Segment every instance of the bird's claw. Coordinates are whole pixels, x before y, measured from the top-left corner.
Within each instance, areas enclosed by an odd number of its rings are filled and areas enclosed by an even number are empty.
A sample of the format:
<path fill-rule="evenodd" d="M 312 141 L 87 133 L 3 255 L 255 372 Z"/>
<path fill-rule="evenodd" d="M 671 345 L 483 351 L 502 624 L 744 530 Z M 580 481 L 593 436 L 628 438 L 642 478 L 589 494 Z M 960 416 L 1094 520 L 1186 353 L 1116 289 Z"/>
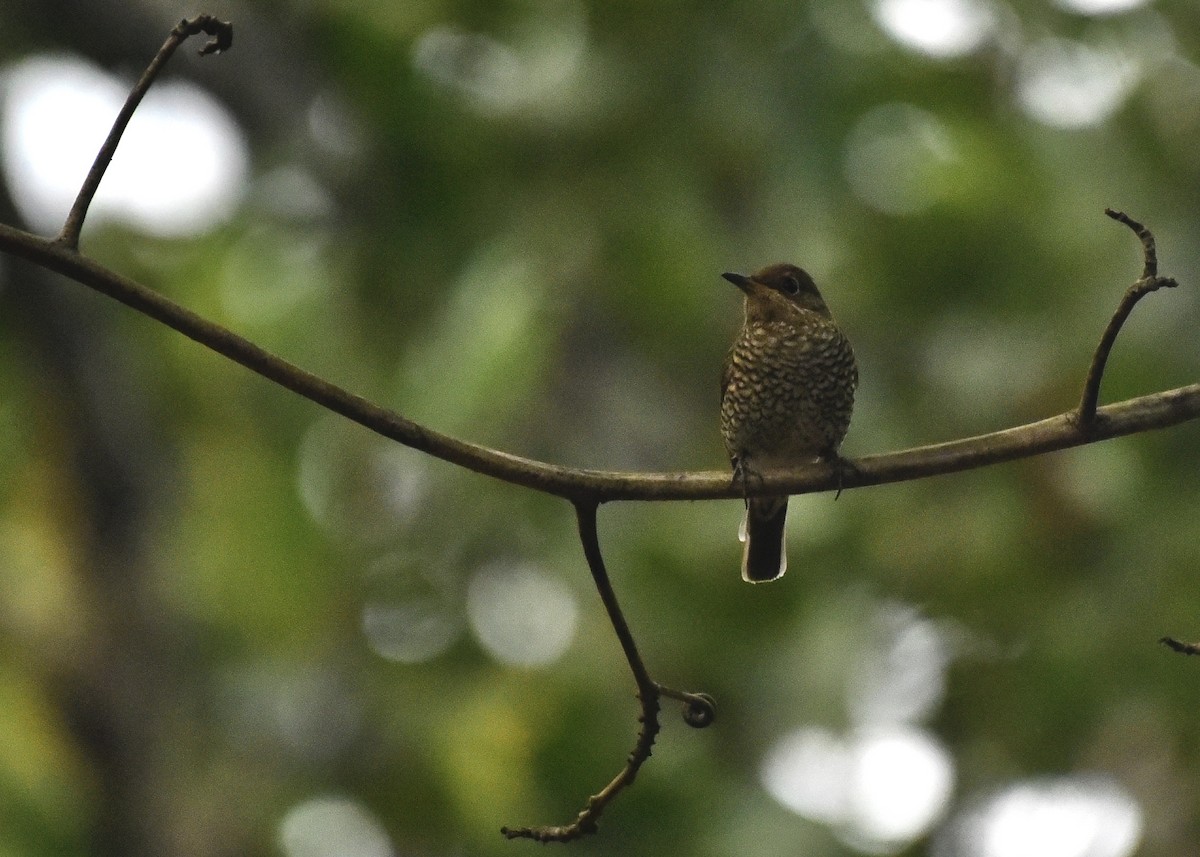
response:
<path fill-rule="evenodd" d="M 835 451 L 820 455 L 820 459 L 833 467 L 836 481 L 835 501 L 839 498 L 843 490 L 847 476 L 854 476 L 859 473 L 858 469 L 852 462 Z"/>
<path fill-rule="evenodd" d="M 744 500 L 748 503 L 749 495 L 749 483 L 753 478 L 761 488 L 764 482 L 762 474 L 754 470 L 746 464 L 745 456 L 738 456 L 733 462 L 733 483 L 739 487 Z"/>

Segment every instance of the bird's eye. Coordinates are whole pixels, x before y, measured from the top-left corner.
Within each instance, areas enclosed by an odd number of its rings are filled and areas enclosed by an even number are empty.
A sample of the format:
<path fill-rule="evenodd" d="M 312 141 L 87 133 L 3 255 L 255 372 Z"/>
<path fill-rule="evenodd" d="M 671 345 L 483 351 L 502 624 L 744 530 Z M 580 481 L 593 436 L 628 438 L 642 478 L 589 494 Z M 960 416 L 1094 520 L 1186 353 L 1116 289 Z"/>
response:
<path fill-rule="evenodd" d="M 798 278 L 793 274 L 787 274 L 783 280 L 782 284 L 782 288 L 784 292 L 790 295 L 796 295 L 800 290 L 800 284 Z"/>

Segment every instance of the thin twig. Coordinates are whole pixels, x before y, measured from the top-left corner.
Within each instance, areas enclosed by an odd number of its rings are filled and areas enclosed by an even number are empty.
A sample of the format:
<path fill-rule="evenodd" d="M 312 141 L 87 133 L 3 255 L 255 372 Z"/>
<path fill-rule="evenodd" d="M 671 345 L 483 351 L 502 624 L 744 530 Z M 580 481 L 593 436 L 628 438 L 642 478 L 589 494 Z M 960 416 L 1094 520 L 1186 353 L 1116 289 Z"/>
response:
<path fill-rule="evenodd" d="M 597 502 L 574 502 L 579 532 L 584 554 L 597 589 L 636 682 L 639 694 L 657 695 L 658 688 L 645 667 L 620 607 L 606 569 L 599 544 L 597 529 Z"/>
<path fill-rule="evenodd" d="M 1176 652 L 1188 655 L 1200 655 L 1200 643 L 1188 643 L 1177 640 L 1171 637 L 1162 637 L 1159 642 Z"/>
<path fill-rule="evenodd" d="M 587 805 L 571 824 L 560 826 L 501 828 L 501 833 L 508 838 L 527 838 L 542 842 L 566 842 L 597 831 L 599 818 L 609 803 L 625 788 L 633 782 L 641 766 L 650 756 L 660 725 L 658 721 L 660 689 L 648 673 L 618 602 L 602 558 L 597 532 L 597 504 L 593 502 L 575 502 L 580 537 L 586 559 L 596 587 L 635 680 L 641 711 L 638 719 L 641 724 L 635 745 L 622 769 L 601 791 L 589 798 Z"/>
<path fill-rule="evenodd" d="M 569 499 L 602 502 L 621 500 L 675 501 L 743 498 L 743 490 L 726 471 L 653 473 L 604 471 L 567 468 L 484 447 L 434 431 L 298 367 L 138 283 L 112 271 L 72 249 L 0 223 L 0 250 L 29 260 L 109 296 L 162 323 L 272 381 L 383 436 L 430 455 L 489 477 Z M 844 489 L 904 481 L 967 470 L 1074 447 L 1106 439 L 1177 425 L 1200 417 L 1200 384 L 1194 384 L 1101 407 L 1094 425 L 1082 430 L 1076 410 L 1034 423 L 949 442 L 856 459 L 841 471 Z M 836 489 L 839 477 L 837 470 L 826 462 L 767 472 L 744 488 L 746 495 L 801 494 Z"/>
<path fill-rule="evenodd" d="M 72 249 L 77 249 L 82 227 L 91 203 L 130 120 L 145 94 L 177 47 L 190 36 L 203 32 L 213 37 L 199 52 L 202 56 L 227 50 L 232 45 L 232 24 L 220 21 L 211 15 L 200 15 L 194 18 L 182 20 L 172 31 L 128 96 L 83 183 L 56 241 Z"/>
<path fill-rule="evenodd" d="M 1105 208 L 1106 215 L 1128 226 L 1140 239 L 1143 247 L 1144 265 L 1142 276 L 1126 290 L 1116 311 L 1110 320 L 1095 351 L 1085 382 L 1083 394 L 1077 412 L 1078 421 L 1081 428 L 1090 429 L 1095 422 L 1100 388 L 1107 360 L 1120 330 L 1139 300 L 1146 295 L 1161 288 L 1175 287 L 1178 283 L 1172 278 L 1162 278 L 1157 275 L 1157 261 L 1155 240 L 1149 229 L 1121 212 Z"/>
<path fill-rule="evenodd" d="M 642 764 L 649 758 L 659 729 L 660 697 L 665 696 L 684 703 L 683 718 L 693 728 L 705 728 L 715 721 L 715 702 L 708 694 L 679 691 L 660 685 L 652 679 L 644 664 L 608 576 L 599 545 L 596 522 L 597 503 L 576 501 L 575 506 L 581 543 L 595 584 L 634 678 L 641 710 L 638 720 L 641 724 L 635 745 L 622 769 L 601 791 L 589 798 L 587 805 L 570 825 L 504 828 L 500 832 L 508 838 L 527 838 L 542 842 L 566 842 L 596 831 L 600 815 L 611 801 L 634 780 Z"/>
<path fill-rule="evenodd" d="M 658 684 L 657 688 L 661 696 L 677 700 L 683 703 L 682 717 L 687 724 L 694 728 L 705 728 L 715 722 L 716 714 L 715 700 L 709 694 L 680 691 Z"/>
<path fill-rule="evenodd" d="M 1107 207 L 1104 213 L 1111 218 L 1126 225 L 1135 233 L 1142 243 L 1144 259 L 1144 267 L 1141 279 L 1151 279 L 1157 277 L 1157 259 L 1155 239 L 1149 229 L 1139 222 L 1134 220 L 1124 213 Z"/>

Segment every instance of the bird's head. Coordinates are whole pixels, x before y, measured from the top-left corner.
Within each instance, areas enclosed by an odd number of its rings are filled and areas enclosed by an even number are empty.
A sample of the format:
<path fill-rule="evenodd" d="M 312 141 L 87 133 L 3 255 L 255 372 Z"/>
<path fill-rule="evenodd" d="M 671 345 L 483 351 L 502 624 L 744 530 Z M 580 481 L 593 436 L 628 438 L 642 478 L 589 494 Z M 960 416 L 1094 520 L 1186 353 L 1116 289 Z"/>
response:
<path fill-rule="evenodd" d="M 747 317 L 762 320 L 785 318 L 799 307 L 830 318 L 830 313 L 820 293 L 810 275 L 795 265 L 781 263 L 768 266 L 750 275 L 723 273 L 722 277 L 735 285 L 745 293 Z"/>

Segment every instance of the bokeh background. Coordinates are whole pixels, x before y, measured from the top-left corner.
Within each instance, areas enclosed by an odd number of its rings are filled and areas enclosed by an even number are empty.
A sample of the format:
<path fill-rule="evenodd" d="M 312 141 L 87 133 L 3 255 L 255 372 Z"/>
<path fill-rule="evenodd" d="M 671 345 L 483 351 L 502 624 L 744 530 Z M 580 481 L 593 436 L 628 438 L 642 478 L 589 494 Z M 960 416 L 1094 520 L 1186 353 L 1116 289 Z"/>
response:
<path fill-rule="evenodd" d="M 1116 346 L 1102 393 L 1106 402 L 1194 382 L 1200 369 L 1200 7 L 1192 0 L 843 0 L 696 3 L 667 0 L 317 0 L 184 5 L 173 0 L 3 0 L 0 33 L 0 210 L 4 221 L 53 235 L 125 92 L 179 18 L 205 10 L 235 21 L 234 50 L 202 61 L 186 43 L 136 115 L 84 229 L 85 252 L 302 365 L 443 432 L 568 466 L 652 470 L 725 468 L 717 427 L 717 375 L 741 307 L 719 272 L 793 260 L 812 271 L 858 354 L 862 383 L 845 453 L 858 456 L 990 431 L 1071 409 L 1099 334 L 1142 261 L 1134 235 L 1101 213 L 1119 207 L 1156 230 L 1163 271 L 1183 284 L 1141 304 Z M 499 826 L 566 822 L 619 767 L 636 734 L 633 685 L 586 573 L 567 504 L 467 473 L 376 438 L 86 289 L 4 257 L 0 271 L 0 855 L 364 857 L 527 854 L 539 846 L 501 840 Z M 668 708 L 654 758 L 574 854 L 931 855 L 938 857 L 1113 857 L 1197 854 L 1200 844 L 1200 671 L 1155 643 L 1162 634 L 1200 638 L 1195 424 L 969 473 L 792 501 L 789 576 L 752 589 L 739 581 L 738 502 L 619 504 L 601 509 L 600 533 L 614 582 L 650 668 L 659 681 L 717 697 L 718 723 L 697 733 Z"/>

